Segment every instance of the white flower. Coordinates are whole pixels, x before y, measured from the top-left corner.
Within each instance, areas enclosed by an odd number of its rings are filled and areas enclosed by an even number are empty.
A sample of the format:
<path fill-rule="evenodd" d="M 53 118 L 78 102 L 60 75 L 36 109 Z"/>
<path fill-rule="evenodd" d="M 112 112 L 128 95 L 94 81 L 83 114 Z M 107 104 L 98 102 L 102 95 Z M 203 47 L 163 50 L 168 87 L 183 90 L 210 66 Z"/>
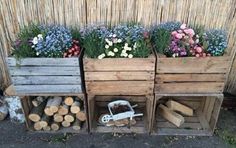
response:
<path fill-rule="evenodd" d="M 117 38 L 114 38 L 113 41 L 113 43 L 117 43 L 118 42 Z"/>
<path fill-rule="evenodd" d="M 103 54 L 99 55 L 98 58 L 99 59 L 103 59 L 105 56 L 104 52 Z"/>
<path fill-rule="evenodd" d="M 199 39 L 196 39 L 196 43 L 199 43 Z"/>
<path fill-rule="evenodd" d="M 126 53 L 126 50 L 122 50 L 122 53 Z"/>
<path fill-rule="evenodd" d="M 128 46 L 124 46 L 124 50 L 128 50 L 130 48 Z"/>
<path fill-rule="evenodd" d="M 134 55 L 130 54 L 129 53 L 128 58 L 133 58 L 133 56 Z"/>
<path fill-rule="evenodd" d="M 108 56 L 114 56 L 116 54 L 114 52 L 110 51 L 108 52 Z"/>
<path fill-rule="evenodd" d="M 112 34 L 110 34 L 109 37 L 112 37 Z"/>
<path fill-rule="evenodd" d="M 118 39 L 117 42 L 120 43 L 123 41 L 120 39 Z"/>
<path fill-rule="evenodd" d="M 138 47 L 137 46 L 136 41 L 135 44 L 133 46 L 134 49 Z"/>
<path fill-rule="evenodd" d="M 128 47 L 127 50 L 130 51 L 133 49 L 130 47 Z"/>
<path fill-rule="evenodd" d="M 108 44 L 110 42 L 109 39 L 106 38 L 105 40 Z"/>
<path fill-rule="evenodd" d="M 109 45 L 105 45 L 105 48 L 108 49 L 109 47 Z"/>
<path fill-rule="evenodd" d="M 113 44 L 111 41 L 107 44 L 110 46 L 114 45 Z"/>
<path fill-rule="evenodd" d="M 114 52 L 118 52 L 118 49 L 116 48 L 113 49 Z"/>
<path fill-rule="evenodd" d="M 38 43 L 38 38 L 36 37 L 34 37 L 32 42 L 34 45 Z"/>
<path fill-rule="evenodd" d="M 114 35 L 111 37 L 115 38 L 116 36 L 116 34 L 112 34 Z"/>
<path fill-rule="evenodd" d="M 38 34 L 38 36 L 36 36 L 40 39 L 43 39 L 43 35 L 42 34 Z"/>
<path fill-rule="evenodd" d="M 128 47 L 128 43 L 125 43 L 125 47 Z"/>
<path fill-rule="evenodd" d="M 37 57 L 39 54 L 39 52 L 36 52 Z"/>
<path fill-rule="evenodd" d="M 126 53 L 124 53 L 124 57 L 128 57 L 128 54 Z"/>

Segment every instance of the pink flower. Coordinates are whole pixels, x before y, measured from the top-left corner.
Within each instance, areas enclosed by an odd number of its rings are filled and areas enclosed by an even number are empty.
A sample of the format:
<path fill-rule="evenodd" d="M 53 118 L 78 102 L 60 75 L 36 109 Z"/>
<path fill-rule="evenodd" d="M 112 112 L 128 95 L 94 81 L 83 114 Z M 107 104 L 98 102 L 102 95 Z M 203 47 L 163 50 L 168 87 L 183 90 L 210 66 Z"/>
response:
<path fill-rule="evenodd" d="M 175 31 L 174 31 L 170 34 L 173 36 L 174 36 L 178 33 Z"/>
<path fill-rule="evenodd" d="M 200 47 L 197 47 L 196 50 L 199 54 L 200 53 L 204 50 Z"/>
<path fill-rule="evenodd" d="M 184 32 L 190 36 L 193 37 L 195 34 L 194 30 L 192 29 L 185 29 Z"/>
<path fill-rule="evenodd" d="M 200 55 L 198 54 L 196 54 L 196 57 L 200 57 Z"/>
<path fill-rule="evenodd" d="M 186 26 L 186 24 L 183 24 L 179 27 L 182 29 L 186 29 L 187 24 Z"/>
<path fill-rule="evenodd" d="M 182 34 L 178 34 L 178 33 L 174 36 L 178 39 L 181 39 L 183 37 Z"/>
<path fill-rule="evenodd" d="M 189 42 L 190 44 L 194 44 L 194 40 L 192 39 L 190 39 Z"/>

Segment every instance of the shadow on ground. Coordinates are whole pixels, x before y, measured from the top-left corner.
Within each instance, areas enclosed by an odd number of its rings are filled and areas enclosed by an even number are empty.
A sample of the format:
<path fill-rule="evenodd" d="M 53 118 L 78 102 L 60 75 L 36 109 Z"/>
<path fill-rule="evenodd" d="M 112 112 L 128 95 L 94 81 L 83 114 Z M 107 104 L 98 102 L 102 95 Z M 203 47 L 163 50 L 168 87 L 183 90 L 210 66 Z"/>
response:
<path fill-rule="evenodd" d="M 132 148 L 154 148 L 158 147 L 185 148 L 225 148 L 236 147 L 236 110 L 224 110 L 222 109 L 217 127 L 216 134 L 211 137 L 178 136 L 177 137 L 163 136 L 137 135 L 131 134 L 127 135 L 117 134 L 87 134 L 81 135 L 65 134 L 67 135 L 59 134 L 53 134 L 31 133 L 27 132 L 23 124 L 14 124 L 7 120 L 0 123 L 0 147 L 6 148 L 9 147 L 25 148 L 30 147 L 38 148 L 43 147 L 54 147 L 61 148 L 59 147 L 78 148 L 119 148 L 123 147 Z"/>

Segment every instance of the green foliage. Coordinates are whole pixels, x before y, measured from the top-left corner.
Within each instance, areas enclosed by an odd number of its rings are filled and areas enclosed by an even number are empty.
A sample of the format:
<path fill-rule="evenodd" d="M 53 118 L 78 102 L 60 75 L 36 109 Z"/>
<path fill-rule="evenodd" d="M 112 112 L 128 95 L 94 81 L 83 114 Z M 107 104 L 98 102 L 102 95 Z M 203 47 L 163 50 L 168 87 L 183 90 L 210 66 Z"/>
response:
<path fill-rule="evenodd" d="M 154 29 L 151 35 L 151 40 L 154 48 L 158 53 L 165 54 L 166 50 L 170 44 L 171 40 L 171 35 L 169 31 L 161 28 L 156 28 L 158 29 Z"/>
<path fill-rule="evenodd" d="M 41 33 L 42 34 L 45 34 L 43 33 L 42 33 L 40 27 L 38 25 L 34 24 L 30 24 L 29 26 L 24 26 L 21 28 L 19 33 L 17 37 L 18 37 L 18 39 L 13 45 L 14 50 L 13 50 L 12 54 L 18 59 L 28 57 L 35 57 L 36 55 L 36 54 L 35 50 L 33 50 L 30 43 L 29 42 L 31 39 Z"/>
<path fill-rule="evenodd" d="M 148 39 L 144 40 L 138 40 L 136 43 L 137 48 L 135 50 L 133 54 L 134 57 L 147 58 L 151 53 L 151 47 L 150 40 Z"/>
<path fill-rule="evenodd" d="M 82 43 L 81 40 L 82 42 L 81 32 L 80 34 L 80 29 L 78 28 L 71 28 L 70 31 L 71 31 L 72 39 L 79 41 L 81 43 Z"/>
<path fill-rule="evenodd" d="M 83 43 L 82 47 L 85 49 L 85 53 L 88 57 L 92 58 L 96 58 L 101 54 L 103 53 L 105 44 L 105 40 L 102 38 L 101 37 L 99 33 L 98 34 L 97 30 L 92 30 L 91 32 L 84 35 L 83 39 Z"/>
<path fill-rule="evenodd" d="M 221 138 L 233 147 L 236 147 L 236 136 L 228 131 L 229 130 L 216 130 L 215 133 Z"/>

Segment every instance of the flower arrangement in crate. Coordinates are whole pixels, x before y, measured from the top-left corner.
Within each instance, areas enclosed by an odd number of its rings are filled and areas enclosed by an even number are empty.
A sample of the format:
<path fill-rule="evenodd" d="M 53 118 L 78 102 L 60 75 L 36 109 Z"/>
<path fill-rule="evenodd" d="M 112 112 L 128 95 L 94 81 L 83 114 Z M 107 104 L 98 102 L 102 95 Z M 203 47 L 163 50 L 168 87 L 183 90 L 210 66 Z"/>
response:
<path fill-rule="evenodd" d="M 16 58 L 37 57 L 59 58 L 66 57 L 78 57 L 81 51 L 81 49 L 79 39 L 79 33 L 80 32 L 75 29 L 71 29 L 71 30 L 62 26 L 53 25 L 51 26 L 39 25 L 31 24 L 28 26 L 24 26 L 26 27 L 21 28 L 19 35 L 18 33 L 18 38 L 13 44 L 13 53 L 12 53 Z"/>
<path fill-rule="evenodd" d="M 227 36 L 225 31 L 217 29 L 205 30 L 200 26 L 196 26 L 195 29 L 187 26 L 186 24 L 182 24 L 179 22 L 166 22 L 168 23 L 163 23 L 159 25 L 152 28 L 151 38 L 153 45 L 153 46 L 158 53 L 164 54 L 168 57 L 200 57 L 217 56 L 221 56 L 225 53 L 224 52 L 227 47 Z"/>
<path fill-rule="evenodd" d="M 103 27 L 89 27 L 82 31 L 83 40 L 83 44 L 85 49 L 85 53 L 88 57 L 93 58 L 103 59 L 104 58 L 127 58 L 140 57 L 144 58 L 148 57 L 151 53 L 151 46 L 149 36 L 149 32 L 143 27 L 139 25 L 130 25 L 124 24 L 126 25 L 119 25 L 111 28 Z"/>

